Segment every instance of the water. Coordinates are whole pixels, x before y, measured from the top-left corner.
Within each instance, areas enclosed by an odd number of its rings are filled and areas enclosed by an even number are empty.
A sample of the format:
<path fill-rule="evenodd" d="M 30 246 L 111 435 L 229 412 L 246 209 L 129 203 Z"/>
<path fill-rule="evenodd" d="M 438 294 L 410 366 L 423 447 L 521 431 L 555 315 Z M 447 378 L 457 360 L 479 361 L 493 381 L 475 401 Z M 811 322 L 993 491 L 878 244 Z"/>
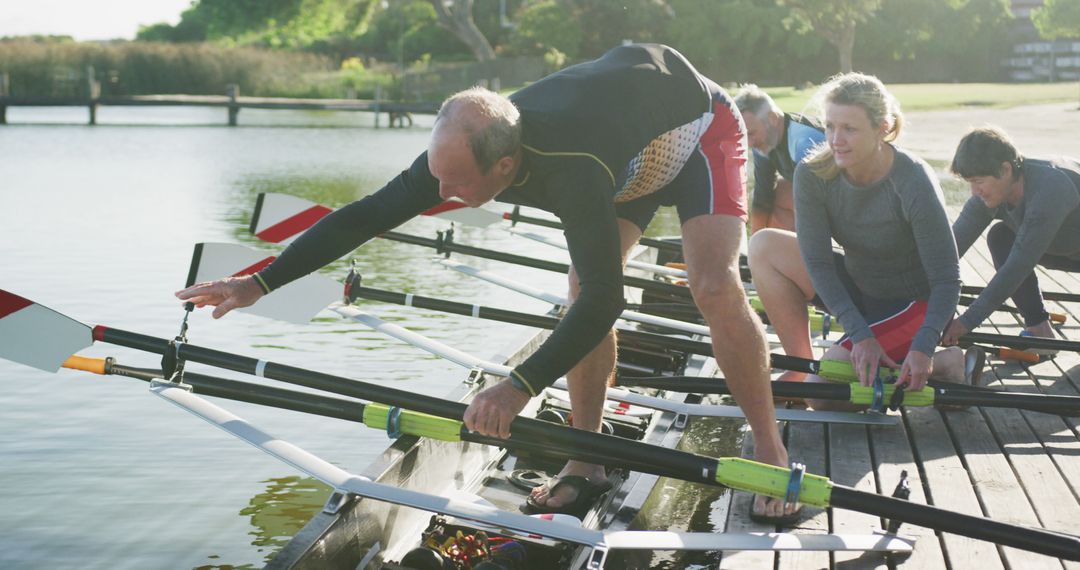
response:
<path fill-rule="evenodd" d="M 232 242 L 267 248 L 246 234 L 248 221 L 258 191 L 287 192 L 339 206 L 376 189 L 409 164 L 427 143 L 428 129 L 376 130 L 366 127 L 371 118 L 354 114 L 243 111 L 238 128 L 224 128 L 224 111 L 212 109 L 101 109 L 98 127 L 85 126 L 85 109 L 15 109 L 8 109 L 10 125 L 0 127 L 0 286 L 89 324 L 103 324 L 162 337 L 175 336 L 183 313 L 171 293 L 184 286 L 194 242 Z M 327 489 L 150 394 L 140 381 L 64 370 L 54 375 L 0 360 L 0 568 L 220 568 L 261 566 L 322 505 Z M 465 376 L 460 368 L 325 312 L 311 325 L 296 326 L 236 313 L 213 322 L 205 311 L 191 317 L 192 343 L 442 396 Z M 431 262 L 431 250 L 376 240 L 357 251 L 367 285 L 527 311 L 547 310 L 542 303 L 463 277 Z M 217 402 L 259 426 L 352 471 L 361 471 L 387 444 L 386 436 L 356 424 L 232 402 Z M 365 309 L 478 356 L 488 357 L 528 329 L 368 302 Z M 564 253 L 493 228 L 458 228 L 460 242 L 566 261 Z M 565 291 L 565 276 L 470 258 L 459 259 L 558 292 Z M 98 343 L 82 354 L 117 357 L 122 364 L 154 365 L 151 355 Z M 446 224 L 420 219 L 401 230 L 430 237 Z M 341 278 L 342 263 L 325 272 Z"/>

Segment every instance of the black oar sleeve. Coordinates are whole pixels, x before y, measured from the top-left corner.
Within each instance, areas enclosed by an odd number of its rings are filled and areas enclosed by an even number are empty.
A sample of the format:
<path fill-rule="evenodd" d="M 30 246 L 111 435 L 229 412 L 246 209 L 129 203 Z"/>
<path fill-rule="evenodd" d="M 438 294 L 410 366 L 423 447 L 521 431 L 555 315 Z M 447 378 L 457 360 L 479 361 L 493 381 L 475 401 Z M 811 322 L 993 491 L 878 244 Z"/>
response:
<path fill-rule="evenodd" d="M 429 172 L 426 151 L 416 159 L 408 170 L 404 171 L 377 192 L 327 215 L 286 248 L 276 261 L 258 274 L 272 291 L 310 273 L 349 253 L 376 235 L 394 228 L 440 202 L 438 191 L 438 182 Z"/>

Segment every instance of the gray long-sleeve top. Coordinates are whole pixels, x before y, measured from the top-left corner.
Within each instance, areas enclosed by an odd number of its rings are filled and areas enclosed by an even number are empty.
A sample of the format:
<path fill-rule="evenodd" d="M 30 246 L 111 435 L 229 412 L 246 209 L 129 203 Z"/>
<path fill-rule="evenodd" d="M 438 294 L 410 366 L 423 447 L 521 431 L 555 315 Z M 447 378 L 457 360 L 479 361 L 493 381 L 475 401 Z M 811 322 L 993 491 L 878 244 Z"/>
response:
<path fill-rule="evenodd" d="M 1021 170 L 1024 183 L 1024 193 L 1021 202 L 1015 207 L 1005 204 L 994 209 L 988 208 L 982 200 L 974 196 L 968 200 L 953 226 L 953 230 L 959 253 L 963 255 L 994 219 L 1001 219 L 1017 236 L 1005 264 L 1000 267 L 985 289 L 959 319 L 969 329 L 975 328 L 1015 292 L 1043 255 L 1048 254 L 1080 260 L 1080 163 L 1075 159 L 1059 157 L 1048 159 L 1025 159 Z"/>
<path fill-rule="evenodd" d="M 869 325 L 836 274 L 831 240 L 835 239 L 844 251 L 846 268 L 859 290 L 866 295 L 881 299 L 929 299 L 926 316 L 912 343 L 912 349 L 931 356 L 957 304 L 960 288 L 958 256 L 944 205 L 943 193 L 932 170 L 924 161 L 896 147 L 894 163 L 887 177 L 869 186 L 854 186 L 842 174 L 830 182 L 820 179 L 803 163 L 796 168 L 794 185 L 797 236 L 801 252 L 816 292 L 857 343 L 872 336 Z"/>

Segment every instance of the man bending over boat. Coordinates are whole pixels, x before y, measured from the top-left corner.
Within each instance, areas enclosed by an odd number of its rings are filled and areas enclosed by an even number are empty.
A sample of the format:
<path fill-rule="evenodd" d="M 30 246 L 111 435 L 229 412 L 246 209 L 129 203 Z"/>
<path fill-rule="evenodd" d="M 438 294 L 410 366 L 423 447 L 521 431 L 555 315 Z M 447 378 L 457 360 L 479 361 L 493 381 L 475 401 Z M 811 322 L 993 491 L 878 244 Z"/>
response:
<path fill-rule="evenodd" d="M 1080 272 L 1080 160 L 1061 157 L 1039 159 L 1023 157 L 1004 131 L 993 127 L 973 129 L 960 141 L 950 169 L 970 184 L 971 196 L 952 227 L 959 252 L 962 256 L 994 219 L 1000 220 L 991 227 L 986 238 L 996 272 L 978 298 L 945 331 L 942 344 L 953 344 L 983 321 L 1010 296 L 1024 319 L 1025 330 L 1020 334 L 1043 337 L 1054 337 L 1034 269 L 1036 265 L 1072 272 Z"/>
<path fill-rule="evenodd" d="M 740 280 L 738 254 L 747 216 L 745 178 L 745 129 L 731 98 L 717 85 L 697 72 L 681 54 L 660 44 L 616 47 L 597 60 L 566 68 L 507 97 L 476 87 L 447 98 L 439 111 L 428 150 L 382 190 L 329 214 L 289 246 L 275 262 L 254 276 L 197 285 L 177 295 L 200 306 L 215 305 L 214 317 L 255 302 L 263 295 L 345 255 L 375 235 L 391 229 L 444 200 L 457 199 L 474 208 L 492 200 L 537 207 L 555 213 L 563 223 L 573 267 L 569 275 L 572 306 L 546 342 L 504 381 L 478 393 L 463 416 L 467 428 L 488 436 L 509 437 L 511 422 L 529 400 L 564 374 L 568 377 L 575 428 L 599 431 L 607 383 L 613 379 L 616 347 L 612 326 L 624 306 L 621 265 L 660 205 L 676 205 L 680 216 L 691 291 L 710 327 L 715 356 L 756 435 L 756 460 L 785 467 L 788 455 L 776 431 L 765 340 L 761 322 L 751 311 Z M 535 489 L 528 502 L 533 511 L 579 510 L 608 486 L 604 466 L 570 460 L 556 479 Z M 754 505 L 758 515 L 784 515 L 783 502 L 761 499 Z"/>

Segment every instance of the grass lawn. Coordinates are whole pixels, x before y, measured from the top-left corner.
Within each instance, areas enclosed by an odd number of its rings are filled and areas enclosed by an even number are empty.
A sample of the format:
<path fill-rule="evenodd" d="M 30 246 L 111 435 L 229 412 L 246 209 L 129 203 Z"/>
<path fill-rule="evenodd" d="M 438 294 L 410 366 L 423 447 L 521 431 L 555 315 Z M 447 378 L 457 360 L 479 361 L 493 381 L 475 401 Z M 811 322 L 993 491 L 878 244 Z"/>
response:
<path fill-rule="evenodd" d="M 904 111 L 942 110 L 974 106 L 1003 108 L 1020 105 L 1072 101 L 1080 101 L 1080 91 L 1076 82 L 1056 83 L 1025 83 L 1021 84 L 971 83 L 893 84 L 887 85 L 891 93 L 898 98 Z M 807 89 L 796 89 L 789 87 L 767 88 L 768 92 L 782 109 L 788 112 L 804 112 L 816 114 L 816 109 L 806 107 L 808 102 L 817 91 L 817 86 Z"/>

